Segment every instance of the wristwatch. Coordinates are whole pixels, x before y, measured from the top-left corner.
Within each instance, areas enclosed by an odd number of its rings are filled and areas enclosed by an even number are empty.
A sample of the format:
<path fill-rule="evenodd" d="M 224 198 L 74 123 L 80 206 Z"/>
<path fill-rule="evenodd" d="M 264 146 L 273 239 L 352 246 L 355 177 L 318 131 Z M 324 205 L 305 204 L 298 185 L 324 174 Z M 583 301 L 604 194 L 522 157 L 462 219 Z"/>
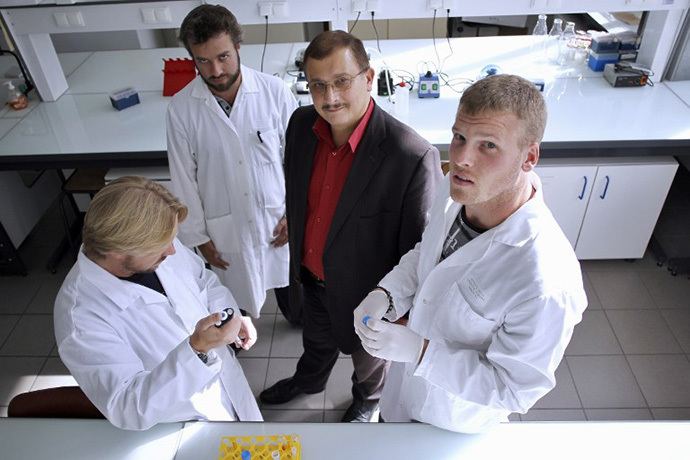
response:
<path fill-rule="evenodd" d="M 196 353 L 198 358 L 205 364 L 209 363 L 208 362 L 208 354 L 203 352 L 200 352 L 195 349 L 191 346 L 191 340 L 189 343 L 191 349 Z"/>

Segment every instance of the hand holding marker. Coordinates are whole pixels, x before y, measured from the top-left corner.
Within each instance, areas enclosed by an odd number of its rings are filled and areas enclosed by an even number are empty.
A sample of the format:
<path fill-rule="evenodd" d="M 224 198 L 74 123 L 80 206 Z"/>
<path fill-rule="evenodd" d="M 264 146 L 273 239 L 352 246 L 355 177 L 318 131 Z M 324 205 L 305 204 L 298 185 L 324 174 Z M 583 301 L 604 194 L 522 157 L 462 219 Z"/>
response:
<path fill-rule="evenodd" d="M 228 307 L 220 312 L 221 316 L 220 321 L 216 322 L 215 326 L 219 328 L 232 319 L 234 315 L 234 310 L 232 307 Z M 242 345 L 242 341 L 238 336 L 235 340 L 235 342 L 240 348 Z"/>

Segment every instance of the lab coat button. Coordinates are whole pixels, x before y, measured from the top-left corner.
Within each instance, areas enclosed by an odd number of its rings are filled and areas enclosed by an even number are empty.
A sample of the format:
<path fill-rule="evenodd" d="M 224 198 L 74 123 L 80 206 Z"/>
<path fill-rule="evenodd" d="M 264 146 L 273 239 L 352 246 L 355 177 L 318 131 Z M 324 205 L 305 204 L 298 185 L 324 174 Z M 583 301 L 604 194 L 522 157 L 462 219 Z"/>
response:
<path fill-rule="evenodd" d="M 238 162 L 240 166 L 241 164 L 242 166 L 243 162 L 241 160 Z"/>

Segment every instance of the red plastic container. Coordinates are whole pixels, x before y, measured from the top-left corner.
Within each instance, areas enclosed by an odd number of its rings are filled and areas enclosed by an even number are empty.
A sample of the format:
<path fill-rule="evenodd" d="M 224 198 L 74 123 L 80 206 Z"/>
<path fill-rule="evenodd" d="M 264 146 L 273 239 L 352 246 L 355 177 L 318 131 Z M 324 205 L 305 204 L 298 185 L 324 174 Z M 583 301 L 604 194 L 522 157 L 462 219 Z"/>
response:
<path fill-rule="evenodd" d="M 193 60 L 189 58 L 175 58 L 173 59 L 164 59 L 164 67 L 163 71 L 164 75 L 164 81 L 163 96 L 172 96 L 183 88 L 196 77 L 196 69 Z"/>

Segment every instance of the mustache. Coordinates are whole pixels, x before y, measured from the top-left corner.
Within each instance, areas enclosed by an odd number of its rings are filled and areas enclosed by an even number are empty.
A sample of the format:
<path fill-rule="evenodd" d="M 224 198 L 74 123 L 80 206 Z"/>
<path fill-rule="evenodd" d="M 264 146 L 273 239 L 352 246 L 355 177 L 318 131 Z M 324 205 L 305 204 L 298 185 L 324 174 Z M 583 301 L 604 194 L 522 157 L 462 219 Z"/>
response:
<path fill-rule="evenodd" d="M 331 104 L 324 104 L 322 105 L 322 109 L 325 110 L 338 109 L 338 108 L 346 106 L 346 104 L 341 102 L 337 103 Z"/>

